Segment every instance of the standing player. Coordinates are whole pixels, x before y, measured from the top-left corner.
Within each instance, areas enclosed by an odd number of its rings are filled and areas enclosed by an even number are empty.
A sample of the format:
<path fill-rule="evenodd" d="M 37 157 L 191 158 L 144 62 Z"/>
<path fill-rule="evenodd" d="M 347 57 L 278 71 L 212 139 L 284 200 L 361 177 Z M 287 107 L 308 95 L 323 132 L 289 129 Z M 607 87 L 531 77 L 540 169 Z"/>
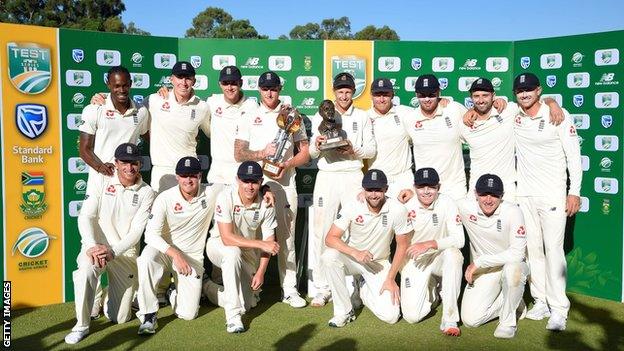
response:
<path fill-rule="evenodd" d="M 360 202 L 354 199 L 342 208 L 339 215 L 327 235 L 326 240 L 327 248 L 321 258 L 332 291 L 334 316 L 328 323 L 333 327 L 342 327 L 355 319 L 354 306 L 351 301 L 345 279 L 347 275 L 362 275 L 357 280 L 359 296 L 355 296 L 355 299 L 361 298 L 364 304 L 382 321 L 393 324 L 398 321 L 400 313 L 400 292 L 395 280 L 396 276 L 404 261 L 413 229 L 407 218 L 407 209 L 397 201 L 386 197 L 388 182 L 384 172 L 372 168 L 363 177 L 362 184 L 365 194 L 365 203 Z M 391 264 L 390 260 L 390 245 L 394 236 L 397 246 Z M 350 236 L 345 242 L 342 237 L 347 230 Z"/>
<path fill-rule="evenodd" d="M 456 204 L 449 196 L 438 193 L 440 188 L 439 176 L 434 168 L 421 168 L 415 172 L 414 182 L 417 195 L 405 204 L 415 234 L 407 251 L 409 259 L 401 271 L 401 306 L 404 319 L 410 323 L 417 323 L 427 316 L 440 295 L 442 300 L 443 314 L 440 328 L 445 335 L 460 336 L 459 321 L 459 312 L 457 302 L 461 288 L 463 256 L 460 250 L 464 245 L 464 235 Z"/>
<path fill-rule="evenodd" d="M 470 327 L 477 327 L 498 317 L 500 322 L 493 335 L 498 338 L 513 338 L 517 329 L 516 311 L 525 307 L 522 298 L 529 269 L 525 261 L 526 235 L 522 213 L 518 206 L 502 199 L 504 194 L 504 183 L 498 175 L 484 174 L 476 181 L 475 188 L 476 200 L 469 197 L 458 202 L 461 218 L 469 237 L 472 262 L 466 269 L 465 276 L 468 283 L 464 291 L 461 314 L 463 323 Z"/>
<path fill-rule="evenodd" d="M 524 216 L 528 232 L 527 243 L 528 256 L 531 276 L 530 281 L 531 294 L 535 300 L 534 307 L 527 313 L 527 318 L 537 320 L 550 316 L 546 329 L 558 331 L 565 330 L 570 303 L 565 293 L 566 285 L 566 262 L 563 248 L 566 220 L 566 216 L 573 216 L 580 208 L 580 191 L 582 174 L 578 138 L 575 128 L 572 124 L 568 113 L 564 110 L 565 118 L 558 127 L 546 122 L 550 112 L 549 107 L 538 100 L 542 91 L 538 78 L 529 72 L 515 77 L 513 89 L 521 109 L 515 120 L 514 127 L 516 147 L 518 178 L 517 199 Z M 567 171 L 569 175 L 570 186 L 567 192 Z"/>
<path fill-rule="evenodd" d="M 354 106 L 352 98 L 355 88 L 354 78 L 348 73 L 340 73 L 334 78 L 333 85 L 335 100 L 335 108 L 339 115 L 336 122 L 340 124 L 350 145 L 339 149 L 320 151 L 319 146 L 327 139 L 322 135 L 317 135 L 319 126 L 323 119 L 318 113 L 312 119 L 313 142 L 310 146 L 310 156 L 318 159 L 318 172 L 316 178 L 313 197 L 314 205 L 314 233 L 316 246 L 314 249 L 317 267 L 312 267 L 313 281 L 318 292 L 311 302 L 312 306 L 324 306 L 331 298 L 329 286 L 324 275 L 320 270 L 320 258 L 324 247 L 325 236 L 334 221 L 342 203 L 355 197 L 361 192 L 361 186 L 363 159 L 368 159 L 374 156 L 376 151 L 376 145 L 372 130 L 372 124 L 365 111 L 359 109 Z"/>
<path fill-rule="evenodd" d="M 77 322 L 65 339 L 67 344 L 76 344 L 89 333 L 90 316 L 100 275 L 106 271 L 108 276 L 108 291 L 104 304 L 104 314 L 114 323 L 124 323 L 132 319 L 131 305 L 137 286 L 137 269 L 136 260 L 139 240 L 147 222 L 150 208 L 154 199 L 154 194 L 151 188 L 142 180 L 139 172 L 141 155 L 135 144 L 125 143 L 118 146 L 114 153 L 116 171 L 112 177 L 96 178 L 83 204 L 78 220 L 78 228 L 81 235 L 82 247 L 77 259 L 78 267 L 73 273 L 75 304 Z"/>
<path fill-rule="evenodd" d="M 275 240 L 274 231 L 277 226 L 275 219 L 275 209 L 264 204 L 259 192 L 263 179 L 262 169 L 258 163 L 251 161 L 245 161 L 239 167 L 237 173 L 238 187 L 225 190 L 219 196 L 216 202 L 215 218 L 216 224 L 211 230 L 211 234 L 206 245 L 206 253 L 211 262 L 222 269 L 223 287 L 211 281 L 204 282 L 203 291 L 211 302 L 225 309 L 227 333 L 238 333 L 245 330 L 240 317 L 257 302 L 254 292 L 258 292 L 264 283 L 264 277 L 271 255 L 278 254 L 279 246 Z"/>
<path fill-rule="evenodd" d="M 280 252 L 278 256 L 278 268 L 283 291 L 283 301 L 295 308 L 305 307 L 306 302 L 299 294 L 297 290 L 295 239 L 295 227 L 298 205 L 298 201 L 295 181 L 296 167 L 303 165 L 309 161 L 309 147 L 305 129 L 302 128 L 291 136 L 291 142 L 282 165 L 283 171 L 277 176 L 265 181 L 275 196 L 277 228 L 276 237 L 280 247 Z M 279 128 L 276 122 L 276 117 L 283 106 L 279 98 L 282 87 L 279 76 L 275 72 L 269 71 L 261 75 L 258 82 L 261 98 L 261 106 L 252 114 L 245 114 L 240 121 L 235 142 L 235 158 L 238 162 L 247 161 L 262 161 L 265 157 L 274 155 L 277 147 L 273 141 Z"/>
<path fill-rule="evenodd" d="M 159 307 L 156 291 L 158 283 L 165 273 L 173 270 L 176 289 L 170 294 L 170 302 L 174 312 L 180 319 L 191 320 L 197 316 L 201 292 L 203 268 L 203 254 L 208 230 L 214 209 L 210 204 L 215 202 L 210 198 L 216 194 L 207 186 L 200 184 L 201 174 L 201 164 L 197 158 L 189 156 L 179 159 L 175 169 L 178 186 L 161 192 L 154 202 L 145 233 L 146 246 L 137 261 L 139 276 L 139 288 L 138 292 L 139 310 L 137 314 L 141 322 L 138 334 L 154 334 L 157 326 L 156 315 Z"/>

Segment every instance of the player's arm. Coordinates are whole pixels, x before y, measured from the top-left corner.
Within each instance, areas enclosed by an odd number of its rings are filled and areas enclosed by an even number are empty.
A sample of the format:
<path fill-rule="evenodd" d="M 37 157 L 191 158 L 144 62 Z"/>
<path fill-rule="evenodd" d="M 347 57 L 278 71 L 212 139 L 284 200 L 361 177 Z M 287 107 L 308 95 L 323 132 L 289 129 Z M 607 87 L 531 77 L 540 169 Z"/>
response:
<path fill-rule="evenodd" d="M 309 146 L 309 154 L 312 159 L 316 159 L 320 157 L 321 153 L 320 148 L 319 150 L 320 145 L 325 138 L 318 130 L 320 123 L 323 119 L 318 112 L 311 118 L 312 125 L 311 130 L 312 131 L 311 140 L 312 141 Z"/>
<path fill-rule="evenodd" d="M 364 116 L 363 121 L 362 136 L 361 141 L 361 145 L 353 145 L 353 149 L 355 156 L 359 159 L 369 159 L 373 158 L 376 154 L 377 145 L 374 137 L 373 124 L 371 120 L 368 116 Z"/>
<path fill-rule="evenodd" d="M 307 139 L 303 140 L 297 141 L 296 140 L 295 145 L 297 152 L 295 156 L 289 160 L 285 162 L 285 169 L 289 168 L 293 168 L 301 166 L 309 162 L 310 160 L 309 143 Z"/>
<path fill-rule="evenodd" d="M 443 250 L 452 247 L 459 249 L 463 248 L 465 243 L 465 239 L 460 215 L 459 214 L 458 208 L 454 201 L 450 201 L 448 204 L 448 212 L 445 221 L 447 235 L 441 239 L 437 240 L 437 245 L 439 250 Z"/>
<path fill-rule="evenodd" d="M 578 212 L 580 208 L 580 192 L 582 177 L 582 169 L 580 153 L 580 148 L 577 131 L 566 112 L 566 116 L 562 122 L 557 128 L 558 135 L 561 141 L 566 159 L 567 169 L 569 174 L 570 184 L 568 195 L 566 199 L 566 212 L 568 216 L 572 216 Z"/>
<path fill-rule="evenodd" d="M 349 226 L 351 221 L 349 212 L 343 209 L 334 222 L 326 236 L 325 243 L 328 247 L 335 249 L 342 253 L 350 256 L 360 263 L 364 264 L 373 261 L 374 257 L 368 250 L 361 250 L 351 247 L 342 240 L 342 235 Z"/>
<path fill-rule="evenodd" d="M 561 123 L 564 119 L 566 117 L 563 110 L 559 104 L 553 99 L 549 97 L 547 97 L 542 99 L 542 102 L 546 104 L 549 107 L 550 111 L 550 123 L 557 126 L 561 124 Z"/>
<path fill-rule="evenodd" d="M 80 132 L 79 152 L 80 156 L 88 165 L 99 173 L 108 176 L 113 176 L 115 168 L 114 164 L 108 162 L 106 163 L 102 162 L 99 158 L 94 152 L 94 148 L 95 136 L 84 132 Z"/>
<path fill-rule="evenodd" d="M 116 244 L 112 248 L 115 256 L 119 256 L 129 249 L 137 245 L 146 226 L 152 205 L 154 201 L 155 195 L 151 188 L 146 188 L 145 192 L 142 197 L 139 207 L 131 222 L 129 232 Z"/>
<path fill-rule="evenodd" d="M 207 105 L 207 108 L 204 115 L 200 125 L 199 127 L 208 138 L 212 137 L 211 136 L 210 134 L 211 130 L 210 126 L 211 122 L 211 114 L 210 105 Z"/>
<path fill-rule="evenodd" d="M 244 248 L 258 249 L 271 255 L 276 255 L 279 250 L 279 246 L 276 241 L 255 240 L 246 238 L 234 232 L 234 224 L 217 221 L 217 223 L 221 239 L 225 246 L 234 246 Z"/>
<path fill-rule="evenodd" d="M 260 257 L 258 269 L 257 269 L 252 278 L 251 285 L 252 290 L 259 290 L 262 286 L 264 282 L 264 277 L 270 260 L 271 254 L 265 253 L 267 252 L 262 252 Z M 275 242 L 275 236 L 273 235 L 263 240 L 270 242 Z"/>
<path fill-rule="evenodd" d="M 406 256 L 406 251 L 409 245 L 411 236 L 413 235 L 413 231 L 395 235 L 396 246 L 390 269 L 380 291 L 380 296 L 386 289 L 390 292 L 393 304 L 399 305 L 400 301 L 400 290 L 396 282 L 396 275 L 403 266 Z"/>

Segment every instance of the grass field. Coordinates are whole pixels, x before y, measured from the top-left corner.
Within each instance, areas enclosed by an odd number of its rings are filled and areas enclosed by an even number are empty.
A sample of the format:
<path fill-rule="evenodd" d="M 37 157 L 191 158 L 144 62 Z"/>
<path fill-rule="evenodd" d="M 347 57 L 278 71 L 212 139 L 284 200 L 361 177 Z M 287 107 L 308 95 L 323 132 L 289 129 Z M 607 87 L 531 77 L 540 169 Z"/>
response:
<path fill-rule="evenodd" d="M 99 350 L 323 350 L 541 350 L 624 350 L 624 304 L 575 294 L 569 294 L 572 304 L 567 331 L 560 333 L 553 333 L 545 330 L 546 321 L 521 320 L 515 340 L 500 340 L 493 337 L 496 321 L 475 329 L 463 327 L 461 338 L 444 337 L 439 330 L 441 308 L 420 324 L 412 325 L 402 320 L 394 325 L 388 325 L 378 320 L 366 308 L 360 312 L 356 321 L 340 329 L 329 328 L 326 323 L 332 317 L 332 306 L 296 310 L 278 301 L 279 293 L 277 287 L 270 287 L 263 294 L 261 303 L 242 319 L 249 331 L 232 335 L 225 332 L 223 309 L 203 304 L 197 320 L 185 321 L 175 318 L 170 307 L 160 309 L 158 322 L 159 326 L 156 335 L 147 337 L 137 336 L 138 322 L 137 318 L 123 325 L 113 325 L 103 317 L 91 323 L 91 334 L 78 344 L 73 346 L 64 344 L 64 337 L 75 323 L 73 303 L 58 304 L 39 308 L 13 311 L 12 350 L 63 350 L 70 349 Z"/>

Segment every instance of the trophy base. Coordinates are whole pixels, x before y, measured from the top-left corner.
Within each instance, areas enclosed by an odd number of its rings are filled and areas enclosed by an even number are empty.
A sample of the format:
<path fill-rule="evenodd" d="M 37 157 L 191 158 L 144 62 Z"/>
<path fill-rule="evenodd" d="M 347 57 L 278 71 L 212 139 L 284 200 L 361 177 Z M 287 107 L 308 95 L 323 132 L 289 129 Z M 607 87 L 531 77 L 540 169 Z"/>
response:
<path fill-rule="evenodd" d="M 339 138 L 335 138 L 333 139 L 329 139 L 324 143 L 319 146 L 319 151 L 324 151 L 342 147 L 347 146 L 350 144 L 347 140 Z"/>
<path fill-rule="evenodd" d="M 281 171 L 282 171 L 282 167 L 280 167 L 277 163 L 264 159 L 264 163 L 262 168 L 264 173 L 270 176 L 274 177 L 278 176 Z"/>

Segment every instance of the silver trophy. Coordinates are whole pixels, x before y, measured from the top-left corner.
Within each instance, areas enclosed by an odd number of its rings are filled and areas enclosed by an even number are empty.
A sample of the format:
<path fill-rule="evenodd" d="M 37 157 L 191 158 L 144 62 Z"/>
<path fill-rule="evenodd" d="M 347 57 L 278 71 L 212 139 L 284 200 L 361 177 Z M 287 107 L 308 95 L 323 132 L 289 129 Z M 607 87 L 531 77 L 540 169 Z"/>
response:
<path fill-rule="evenodd" d="M 289 106 L 282 106 L 275 121 L 279 127 L 279 130 L 273 142 L 276 144 L 276 150 L 275 154 L 264 159 L 263 170 L 265 174 L 275 177 L 279 175 L 283 168 L 281 165 L 284 161 L 285 156 L 292 143 L 291 140 L 291 135 L 299 131 L 302 126 L 302 118 L 299 112 L 295 109 Z"/>
<path fill-rule="evenodd" d="M 319 149 L 321 151 L 329 150 L 350 145 L 342 130 L 342 124 L 337 119 L 340 115 L 335 109 L 333 102 L 329 100 L 324 100 L 319 107 L 319 114 L 323 119 L 318 128 L 320 134 L 324 136 L 327 139 L 320 144 Z"/>

